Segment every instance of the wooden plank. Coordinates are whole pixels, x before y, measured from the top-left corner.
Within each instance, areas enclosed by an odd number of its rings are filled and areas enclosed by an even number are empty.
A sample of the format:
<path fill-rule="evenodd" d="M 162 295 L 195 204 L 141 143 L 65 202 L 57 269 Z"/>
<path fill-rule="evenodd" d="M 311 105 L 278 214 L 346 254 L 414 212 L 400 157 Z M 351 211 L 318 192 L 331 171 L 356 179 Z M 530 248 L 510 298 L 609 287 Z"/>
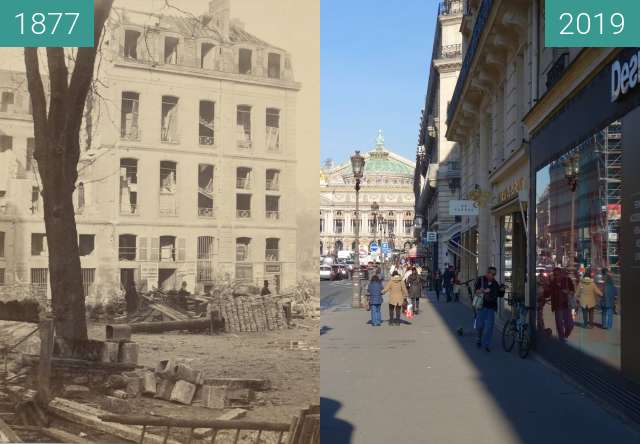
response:
<path fill-rule="evenodd" d="M 189 320 L 189 317 L 165 305 L 155 304 L 149 304 L 149 307 L 161 313 L 166 316 L 175 321 L 182 321 Z"/>
<path fill-rule="evenodd" d="M 56 442 L 64 443 L 83 444 L 92 444 L 92 442 L 84 438 L 74 434 L 55 428 L 42 428 L 38 431 L 46 436 L 52 439 Z"/>
<path fill-rule="evenodd" d="M 39 324 L 39 330 L 41 342 L 39 363 L 38 370 L 38 380 L 37 384 L 38 400 L 42 405 L 47 405 L 51 397 L 50 388 L 50 384 L 52 363 L 52 359 L 54 344 L 54 327 L 53 320 L 49 318 L 45 318 Z"/>
<path fill-rule="evenodd" d="M 4 420 L 0 419 L 0 443 L 21 443 L 23 442 L 19 436 L 8 426 Z"/>
<path fill-rule="evenodd" d="M 73 401 L 60 398 L 54 398 L 49 404 L 49 408 L 51 412 L 62 418 L 93 429 L 105 433 L 127 440 L 134 442 L 140 442 L 140 438 L 142 431 L 142 427 L 133 425 L 128 425 L 112 422 L 106 422 L 98 417 L 108 415 L 108 412 L 98 409 Z M 152 444 L 160 444 L 164 442 L 163 437 L 154 434 L 146 433 L 142 442 Z M 177 441 L 169 439 L 166 443 L 175 444 L 181 444 Z"/>

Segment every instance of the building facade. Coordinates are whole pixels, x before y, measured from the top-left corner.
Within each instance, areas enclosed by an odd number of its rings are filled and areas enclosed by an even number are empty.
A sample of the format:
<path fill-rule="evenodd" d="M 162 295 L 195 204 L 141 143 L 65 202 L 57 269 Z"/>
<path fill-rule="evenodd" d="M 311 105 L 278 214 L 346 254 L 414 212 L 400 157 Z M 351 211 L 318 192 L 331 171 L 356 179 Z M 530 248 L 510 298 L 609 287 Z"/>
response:
<path fill-rule="evenodd" d="M 89 304 L 107 300 L 131 281 L 140 289 L 154 287 L 173 290 L 186 281 L 190 290 L 201 291 L 223 276 L 256 283 L 268 278 L 276 290 L 296 283 L 296 145 L 296 96 L 300 86 L 293 78 L 290 54 L 248 33 L 241 22 L 230 18 L 229 0 L 213 0 L 208 11 L 196 19 L 119 9 L 112 10 L 101 52 L 96 91 L 87 99 L 84 124 L 80 135 L 83 147 L 76 190 L 76 214 L 85 288 Z M 6 181 L 0 224 L 4 246 L 4 281 L 43 285 L 46 293 L 47 255 L 38 184 L 37 166 L 32 158 L 32 125 L 25 82 L 2 83 L 2 100 L 15 90 L 13 102 L 8 100 L 0 112 L 0 122 L 5 148 L 12 138 L 14 147 L 2 152 L 13 161 L 0 163 L 0 182 Z"/>
<path fill-rule="evenodd" d="M 365 159 L 365 167 L 359 195 L 360 217 L 356 217 L 356 200 L 355 184 L 350 159 L 338 165 L 329 162 L 325 164 L 320 173 L 320 247 L 321 255 L 335 255 L 340 251 L 357 251 L 355 236 L 355 228 L 358 223 L 361 250 L 368 250 L 371 242 L 387 242 L 391 249 L 409 251 L 413 244 L 414 198 L 412 188 L 415 164 L 385 148 L 384 138 L 380 130 L 374 149 L 362 154 Z"/>
<path fill-rule="evenodd" d="M 450 264 L 460 265 L 460 218 L 449 214 L 449 201 L 460 198 L 461 188 L 460 149 L 456 142 L 448 141 L 445 136 L 447 128 L 446 115 L 448 99 L 453 93 L 462 63 L 462 37 L 460 30 L 463 18 L 464 4 L 461 0 L 446 0 L 439 5 L 425 106 L 423 110 L 418 143 L 419 149 L 416 162 L 420 167 L 415 182 L 417 226 L 418 239 L 426 237 L 426 232 L 436 233 L 435 242 L 420 243 L 422 252 L 431 270 L 444 269 Z"/>

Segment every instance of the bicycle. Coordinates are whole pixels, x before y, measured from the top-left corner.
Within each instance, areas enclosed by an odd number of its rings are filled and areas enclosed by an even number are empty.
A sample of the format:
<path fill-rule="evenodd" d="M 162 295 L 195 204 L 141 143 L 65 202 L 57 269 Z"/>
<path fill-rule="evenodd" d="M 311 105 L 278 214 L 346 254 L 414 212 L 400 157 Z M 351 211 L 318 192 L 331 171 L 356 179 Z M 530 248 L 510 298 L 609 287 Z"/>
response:
<path fill-rule="evenodd" d="M 508 304 L 514 307 L 515 317 L 512 314 L 512 318 L 505 323 L 502 333 L 502 341 L 503 349 L 507 352 L 511 352 L 516 342 L 518 343 L 518 354 L 522 359 L 526 358 L 529 352 L 531 344 L 527 315 L 531 307 L 525 306 L 522 301 L 513 299 L 507 299 Z"/>

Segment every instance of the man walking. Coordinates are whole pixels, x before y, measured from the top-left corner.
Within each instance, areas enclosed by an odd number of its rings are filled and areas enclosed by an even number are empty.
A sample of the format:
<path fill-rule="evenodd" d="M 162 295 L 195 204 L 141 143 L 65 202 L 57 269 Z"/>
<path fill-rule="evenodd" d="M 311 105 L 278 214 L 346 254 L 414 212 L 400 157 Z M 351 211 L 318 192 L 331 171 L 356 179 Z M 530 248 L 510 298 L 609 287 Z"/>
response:
<path fill-rule="evenodd" d="M 571 312 L 570 301 L 575 292 L 575 287 L 572 281 L 567 274 L 557 267 L 553 271 L 553 276 L 546 289 L 545 294 L 545 298 L 551 300 L 551 309 L 554 313 L 558 337 L 561 341 L 565 341 L 570 335 L 573 329 L 574 324 Z"/>
<path fill-rule="evenodd" d="M 410 276 L 407 279 L 407 285 L 414 309 L 415 314 L 419 314 L 419 301 L 422 293 L 422 289 L 423 285 L 422 280 L 417 271 L 415 267 L 412 268 Z"/>
<path fill-rule="evenodd" d="M 269 289 L 269 282 L 268 280 L 264 280 L 263 283 L 263 287 L 260 292 L 261 296 L 271 295 L 271 291 Z"/>
<path fill-rule="evenodd" d="M 443 276 L 443 285 L 445 290 L 446 296 L 446 302 L 451 302 L 452 298 L 455 281 L 455 270 L 453 265 L 449 265 Z"/>
<path fill-rule="evenodd" d="M 476 295 L 482 295 L 483 299 L 482 308 L 477 312 L 476 323 L 476 329 L 478 334 L 477 345 L 478 349 L 482 347 L 488 352 L 490 351 L 491 343 L 495 321 L 495 314 L 497 310 L 498 303 L 498 299 L 504 296 L 504 287 L 497 282 L 495 278 L 497 271 L 496 267 L 489 267 L 486 274 L 477 279 L 475 286 Z"/>

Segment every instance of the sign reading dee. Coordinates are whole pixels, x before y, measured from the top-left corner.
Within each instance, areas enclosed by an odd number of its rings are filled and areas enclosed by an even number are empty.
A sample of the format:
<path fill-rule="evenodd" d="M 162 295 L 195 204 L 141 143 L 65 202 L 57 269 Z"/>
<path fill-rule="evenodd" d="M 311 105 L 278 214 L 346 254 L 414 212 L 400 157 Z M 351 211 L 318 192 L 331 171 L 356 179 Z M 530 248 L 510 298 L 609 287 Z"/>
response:
<path fill-rule="evenodd" d="M 628 61 L 622 63 L 618 60 L 614 61 L 611 68 L 611 101 L 613 102 L 617 101 L 620 97 L 625 95 L 637 86 L 639 81 L 639 69 L 640 51 L 631 57 Z"/>

